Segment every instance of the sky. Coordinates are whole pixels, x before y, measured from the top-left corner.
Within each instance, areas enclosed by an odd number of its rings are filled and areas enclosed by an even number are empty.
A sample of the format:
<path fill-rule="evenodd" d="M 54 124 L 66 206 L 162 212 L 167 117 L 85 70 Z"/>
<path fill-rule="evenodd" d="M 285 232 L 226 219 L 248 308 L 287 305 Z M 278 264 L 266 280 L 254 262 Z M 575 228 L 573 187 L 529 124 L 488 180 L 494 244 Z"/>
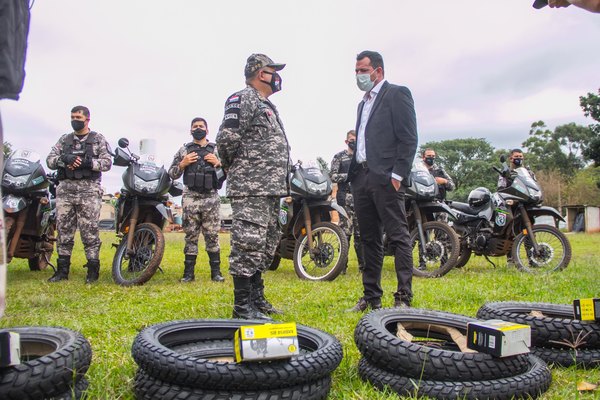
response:
<path fill-rule="evenodd" d="M 410 88 L 415 101 L 420 143 L 460 138 L 485 138 L 496 148 L 518 147 L 527 137 L 532 122 L 542 120 L 551 128 L 567 123 L 592 124 L 579 107 L 579 97 L 600 88 L 600 16 L 574 7 L 536 10 L 531 7 L 533 0 L 506 0 L 502 2 L 456 0 L 452 1 L 382 0 L 372 2 L 345 0 L 255 2 L 251 1 L 133 0 L 37 0 L 32 6 L 24 88 L 19 101 L 0 100 L 4 137 L 13 147 L 37 150 L 44 159 L 61 135 L 70 131 L 70 108 L 82 104 L 91 109 L 90 128 L 103 134 L 114 148 L 120 137 L 128 138 L 135 153 L 142 138 L 152 138 L 157 155 L 168 168 L 179 147 L 191 140 L 189 128 L 192 117 L 201 116 L 209 122 L 209 140 L 214 140 L 223 117 L 223 104 L 229 95 L 245 87 L 243 72 L 246 59 L 251 53 L 265 53 L 278 63 L 288 63 L 282 72 L 283 90 L 269 98 L 278 108 L 288 137 L 293 160 L 313 161 L 318 155 L 329 162 L 335 153 L 343 149 L 346 131 L 355 128 L 356 108 L 362 94 L 356 86 L 354 68 L 358 52 L 369 49 L 383 54 L 386 80 Z M 103 176 L 103 184 L 110 193 L 119 190 L 123 167 L 114 167 Z"/>

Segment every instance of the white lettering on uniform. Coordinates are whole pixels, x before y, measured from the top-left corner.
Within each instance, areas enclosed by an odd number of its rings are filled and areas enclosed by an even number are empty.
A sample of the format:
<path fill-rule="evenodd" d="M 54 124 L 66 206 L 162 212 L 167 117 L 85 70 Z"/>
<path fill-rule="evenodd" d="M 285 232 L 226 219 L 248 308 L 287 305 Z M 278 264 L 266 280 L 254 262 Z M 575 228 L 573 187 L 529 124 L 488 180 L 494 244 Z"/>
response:
<path fill-rule="evenodd" d="M 240 108 L 240 104 L 238 103 L 231 103 L 233 104 L 228 104 L 225 108 L 225 110 L 228 110 L 232 108 L 238 108 L 238 109 Z"/>
<path fill-rule="evenodd" d="M 238 119 L 238 115 L 236 114 L 225 114 L 224 119 L 224 120 L 233 119 Z"/>

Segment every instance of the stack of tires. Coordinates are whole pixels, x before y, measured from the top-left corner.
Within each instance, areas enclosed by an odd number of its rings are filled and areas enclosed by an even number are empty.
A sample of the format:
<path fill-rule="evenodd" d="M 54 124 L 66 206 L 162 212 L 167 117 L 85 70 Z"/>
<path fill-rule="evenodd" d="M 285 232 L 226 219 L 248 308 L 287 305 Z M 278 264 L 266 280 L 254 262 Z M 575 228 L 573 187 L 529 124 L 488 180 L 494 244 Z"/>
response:
<path fill-rule="evenodd" d="M 50 327 L 17 327 L 1 329 L 0 331 L 16 332 L 20 335 L 21 351 L 21 363 L 10 367 L 0 368 L 0 399 L 9 400 L 69 400 L 82 398 L 88 385 L 85 375 L 90 365 L 92 357 L 91 346 L 84 336 L 79 333 L 66 328 Z"/>
<path fill-rule="evenodd" d="M 483 319 L 499 319 L 516 323 L 529 325 L 531 329 L 531 335 L 532 353 L 543 359 L 549 364 L 566 367 L 574 365 L 585 368 L 600 367 L 600 324 L 596 322 L 584 322 L 573 319 L 573 305 L 525 302 L 491 302 L 483 305 L 478 311 L 477 316 Z"/>
<path fill-rule="evenodd" d="M 377 309 L 364 316 L 357 325 L 354 338 L 362 357 L 359 363 L 359 376 L 381 390 L 387 387 L 402 396 L 441 398 L 446 399 L 499 399 L 534 398 L 547 391 L 551 382 L 551 374 L 543 360 L 533 355 L 520 355 L 496 359 L 490 355 L 474 352 L 462 352 L 451 336 L 466 336 L 467 323 L 479 320 L 456 314 L 411 308 Z M 406 332 L 398 337 L 399 322 Z M 405 333 L 413 336 L 412 341 Z"/>
<path fill-rule="evenodd" d="M 299 399 L 306 400 L 326 399 L 331 386 L 331 374 L 340 363 L 343 355 L 341 344 L 335 337 L 319 330 L 297 324 L 298 341 L 300 354 L 290 359 L 265 362 L 252 362 L 236 363 L 233 359 L 234 352 L 233 341 L 234 335 L 239 326 L 261 324 L 265 321 L 233 320 L 190 320 L 169 322 L 151 326 L 141 331 L 135 339 L 132 348 L 132 355 L 139 368 L 134 382 L 136 399 L 188 399 L 208 399 L 212 400 L 229 399 L 250 400 L 254 399 L 285 400 Z"/>

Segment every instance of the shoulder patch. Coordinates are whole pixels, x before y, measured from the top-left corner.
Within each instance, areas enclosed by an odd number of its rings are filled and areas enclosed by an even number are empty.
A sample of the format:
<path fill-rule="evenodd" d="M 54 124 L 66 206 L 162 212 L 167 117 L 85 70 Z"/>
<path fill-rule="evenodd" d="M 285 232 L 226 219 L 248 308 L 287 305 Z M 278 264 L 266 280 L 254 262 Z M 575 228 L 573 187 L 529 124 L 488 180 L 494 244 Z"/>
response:
<path fill-rule="evenodd" d="M 239 128 L 240 122 L 239 120 L 240 114 L 241 96 L 237 93 L 229 97 L 226 102 L 225 106 L 223 124 L 224 128 Z"/>

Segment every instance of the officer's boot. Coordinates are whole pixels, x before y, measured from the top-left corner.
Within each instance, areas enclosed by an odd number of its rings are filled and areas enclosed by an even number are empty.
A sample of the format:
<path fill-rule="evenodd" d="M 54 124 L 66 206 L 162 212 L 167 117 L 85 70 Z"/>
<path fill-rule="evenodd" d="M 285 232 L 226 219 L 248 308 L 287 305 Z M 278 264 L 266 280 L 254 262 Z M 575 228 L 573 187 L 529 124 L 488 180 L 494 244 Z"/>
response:
<path fill-rule="evenodd" d="M 48 279 L 48 282 L 56 282 L 64 280 L 68 280 L 68 278 L 70 267 L 70 256 L 65 256 L 59 255 L 57 261 L 57 267 L 56 271 L 53 276 Z"/>
<path fill-rule="evenodd" d="M 357 256 L 359 272 L 363 273 L 365 265 L 364 261 L 362 244 L 360 243 L 360 239 L 355 236 L 354 241 L 354 248 Z"/>
<path fill-rule="evenodd" d="M 283 315 L 282 311 L 277 309 L 265 298 L 264 293 L 264 281 L 262 278 L 262 272 L 257 272 L 251 277 L 252 287 L 252 291 L 251 295 L 253 304 L 256 309 L 261 312 L 265 314 L 270 314 Z"/>
<path fill-rule="evenodd" d="M 209 257 L 209 261 L 211 272 L 211 280 L 217 282 L 224 282 L 224 279 L 221 273 L 220 268 L 220 250 L 215 252 L 207 252 Z"/>
<path fill-rule="evenodd" d="M 97 259 L 89 259 L 86 266 L 87 268 L 87 274 L 85 282 L 87 283 L 91 283 L 96 282 L 99 278 L 100 261 Z"/>
<path fill-rule="evenodd" d="M 192 282 L 195 280 L 195 268 L 197 256 L 195 255 L 187 255 L 186 253 L 184 263 L 184 269 L 183 276 L 180 280 L 180 282 L 185 282 L 183 283 Z"/>
<path fill-rule="evenodd" d="M 257 310 L 251 303 L 251 297 L 252 285 L 251 278 L 247 277 L 233 276 L 234 290 L 234 299 L 233 318 L 246 319 L 250 319 L 271 320 L 268 316 Z"/>

